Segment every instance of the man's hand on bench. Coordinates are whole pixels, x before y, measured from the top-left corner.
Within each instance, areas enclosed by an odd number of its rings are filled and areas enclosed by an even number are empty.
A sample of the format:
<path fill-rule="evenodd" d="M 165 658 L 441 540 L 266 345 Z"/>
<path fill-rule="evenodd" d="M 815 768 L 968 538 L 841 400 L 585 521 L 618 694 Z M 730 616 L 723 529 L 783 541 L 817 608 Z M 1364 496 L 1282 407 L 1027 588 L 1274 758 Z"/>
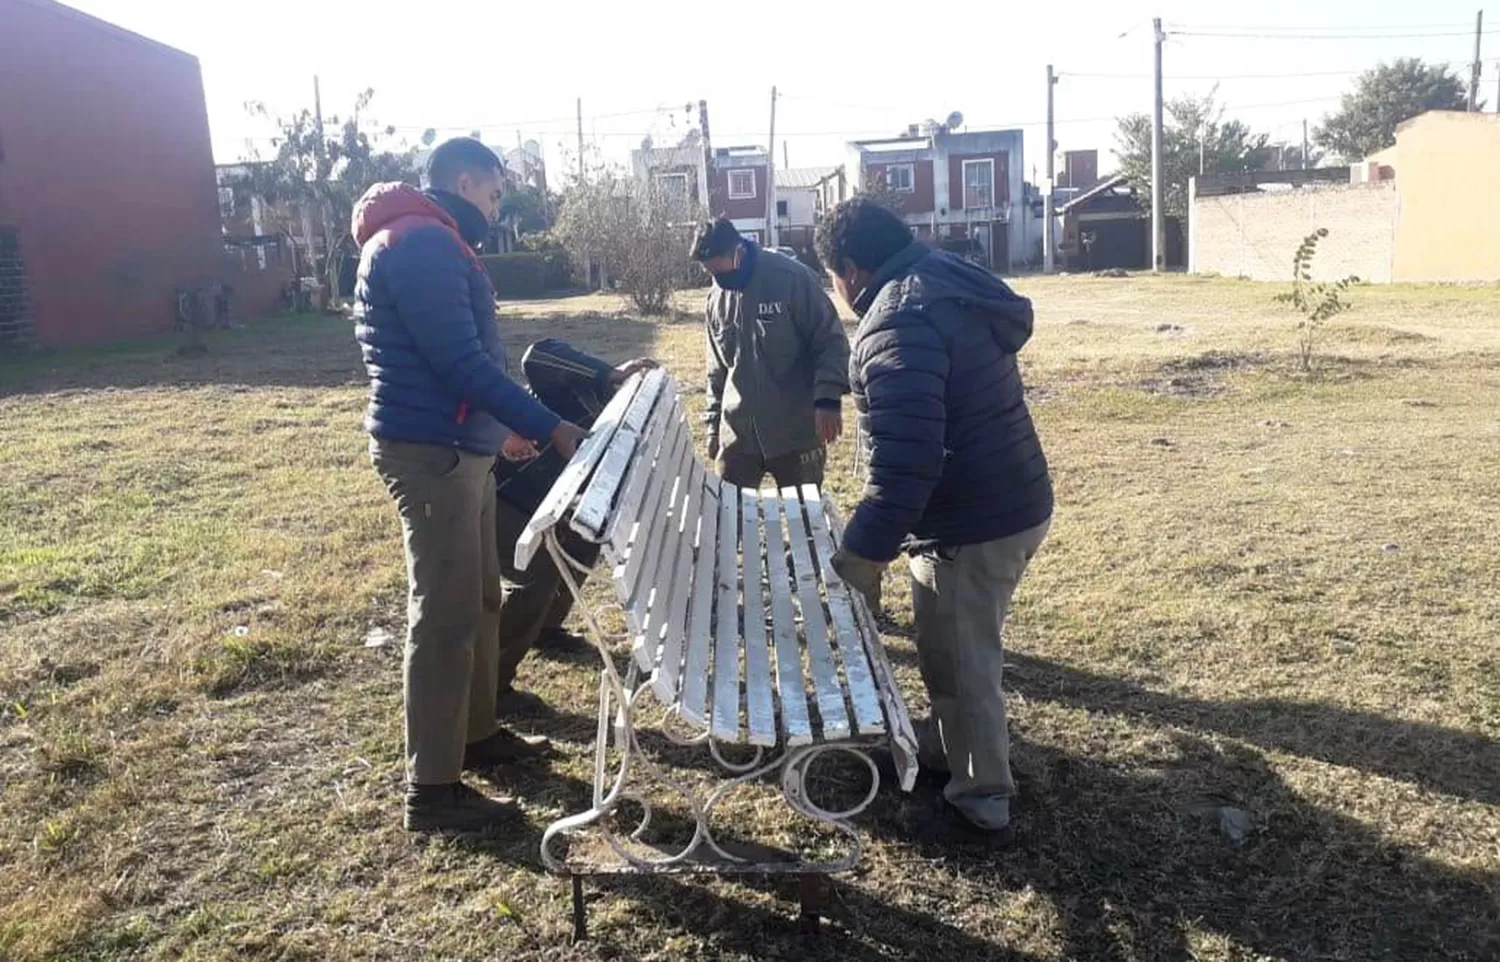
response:
<path fill-rule="evenodd" d="M 618 389 L 627 379 L 635 374 L 657 368 L 660 364 L 656 360 L 648 358 L 637 358 L 626 362 L 615 368 L 609 376 L 608 380 L 610 389 Z"/>
<path fill-rule="evenodd" d="M 831 565 L 845 583 L 863 596 L 873 612 L 879 612 L 881 601 L 881 583 L 886 564 L 869 560 L 840 547 L 834 554 L 831 560 Z"/>
<path fill-rule="evenodd" d="M 571 422 L 561 420 L 550 436 L 551 443 L 563 457 L 571 459 L 575 452 L 579 443 L 588 437 L 588 431 Z"/>

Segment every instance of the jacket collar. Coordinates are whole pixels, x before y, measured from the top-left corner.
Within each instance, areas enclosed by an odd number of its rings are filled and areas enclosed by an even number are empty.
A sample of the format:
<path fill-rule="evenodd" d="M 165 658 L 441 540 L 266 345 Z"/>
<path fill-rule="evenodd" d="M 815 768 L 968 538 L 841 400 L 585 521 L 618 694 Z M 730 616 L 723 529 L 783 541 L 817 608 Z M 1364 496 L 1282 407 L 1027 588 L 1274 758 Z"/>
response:
<path fill-rule="evenodd" d="M 714 275 L 715 282 L 721 287 L 727 290 L 738 291 L 744 290 L 749 284 L 753 276 L 760 254 L 759 244 L 746 238 L 742 242 L 743 252 L 740 264 L 734 271 Z"/>
<path fill-rule="evenodd" d="M 914 241 L 891 257 L 875 272 L 870 281 L 857 297 L 853 306 L 857 314 L 861 317 L 865 315 L 882 289 L 886 284 L 909 271 L 912 266 L 930 253 L 931 249 L 926 245 L 918 241 Z"/>
<path fill-rule="evenodd" d="M 430 189 L 424 192 L 426 196 L 443 209 L 453 220 L 462 239 L 471 247 L 477 247 L 485 241 L 489 234 L 490 226 L 483 214 L 476 206 L 455 193 L 437 189 Z"/>

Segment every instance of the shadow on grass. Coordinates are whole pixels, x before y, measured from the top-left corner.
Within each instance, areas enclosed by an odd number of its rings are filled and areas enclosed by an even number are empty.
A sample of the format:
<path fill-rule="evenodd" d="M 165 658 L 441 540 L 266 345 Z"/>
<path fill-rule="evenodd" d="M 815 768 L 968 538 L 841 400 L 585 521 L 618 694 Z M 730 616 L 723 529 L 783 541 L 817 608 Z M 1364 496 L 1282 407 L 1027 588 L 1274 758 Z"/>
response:
<path fill-rule="evenodd" d="M 1365 822 L 1311 803 L 1254 748 L 1176 731 L 1164 764 L 1128 767 L 1018 740 L 1012 753 L 1021 794 L 1015 807 L 1019 842 L 1006 848 L 958 828 L 942 808 L 936 784 L 922 783 L 910 796 L 887 788 L 854 824 L 862 836 L 879 840 L 851 882 L 836 880 L 829 924 L 821 938 L 810 941 L 797 930 L 795 880 L 749 877 L 711 883 L 676 877 L 614 877 L 589 880 L 594 899 L 633 898 L 632 926 L 595 919 L 594 939 L 623 951 L 646 950 L 664 929 L 696 936 L 719 950 L 757 957 L 870 961 L 896 958 L 1162 960 L 1233 957 L 1236 950 L 1270 958 L 1480 962 L 1500 955 L 1500 873 L 1445 864 L 1409 844 L 1391 841 Z M 1130 686 L 1013 655 L 1012 683 L 1035 699 L 1056 698 L 1103 711 L 1147 710 L 1174 725 L 1217 718 L 1209 706 L 1161 704 Z M 585 782 L 536 767 L 518 767 L 491 778 L 500 789 L 569 813 L 586 808 L 592 791 Z M 587 746 L 592 741 L 593 718 L 551 710 L 530 718 L 543 729 Z M 525 837 L 475 843 L 481 851 L 511 863 L 539 867 L 537 832 Z M 1222 805 L 1247 812 L 1252 828 L 1241 843 L 1224 834 L 1217 817 Z M 658 809 L 658 825 L 679 842 L 691 836 L 691 822 L 680 813 Z M 1050 925 L 1024 901 L 1043 896 L 1056 918 Z M 736 892 L 774 892 L 780 905 L 762 906 Z M 704 759 L 676 758 L 691 768 L 712 767 Z"/>

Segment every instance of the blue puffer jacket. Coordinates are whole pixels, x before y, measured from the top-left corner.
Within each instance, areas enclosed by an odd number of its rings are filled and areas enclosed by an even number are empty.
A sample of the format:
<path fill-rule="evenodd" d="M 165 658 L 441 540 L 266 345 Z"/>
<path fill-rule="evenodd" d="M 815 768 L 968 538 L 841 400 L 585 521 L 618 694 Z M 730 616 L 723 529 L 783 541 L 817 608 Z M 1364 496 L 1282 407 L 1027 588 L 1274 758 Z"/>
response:
<path fill-rule="evenodd" d="M 845 546 L 857 556 L 887 562 L 912 543 L 951 546 L 982 543 L 1025 531 L 1046 521 L 1053 511 L 1053 494 L 1046 461 L 1026 405 L 1016 354 L 1032 335 L 1032 305 L 991 274 L 951 254 L 914 243 L 883 265 L 854 305 L 861 317 L 851 354 L 850 381 L 868 454 L 869 474 L 863 496 L 845 532 Z"/>
<path fill-rule="evenodd" d="M 546 443 L 560 420 L 507 375 L 507 361 L 496 323 L 493 286 L 472 248 L 487 230 L 481 211 L 462 198 L 439 191 L 423 193 L 403 183 L 372 186 L 354 208 L 352 232 L 362 249 L 356 289 L 356 334 L 372 388 L 365 420 L 366 431 L 378 439 L 456 447 L 494 457 L 511 431 L 537 443 Z"/>

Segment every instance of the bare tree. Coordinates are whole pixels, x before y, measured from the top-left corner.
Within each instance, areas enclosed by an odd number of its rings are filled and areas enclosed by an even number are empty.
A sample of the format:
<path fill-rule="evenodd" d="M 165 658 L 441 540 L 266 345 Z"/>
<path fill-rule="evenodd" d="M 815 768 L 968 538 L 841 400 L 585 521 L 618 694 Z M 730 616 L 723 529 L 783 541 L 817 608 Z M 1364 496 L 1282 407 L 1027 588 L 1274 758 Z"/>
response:
<path fill-rule="evenodd" d="M 587 270 L 590 263 L 598 264 L 643 315 L 655 315 L 667 312 L 673 292 L 692 281 L 688 249 L 693 228 L 703 212 L 689 199 L 664 189 L 659 181 L 608 170 L 588 181 L 573 181 L 562 195 L 555 233 L 576 263 Z"/>

